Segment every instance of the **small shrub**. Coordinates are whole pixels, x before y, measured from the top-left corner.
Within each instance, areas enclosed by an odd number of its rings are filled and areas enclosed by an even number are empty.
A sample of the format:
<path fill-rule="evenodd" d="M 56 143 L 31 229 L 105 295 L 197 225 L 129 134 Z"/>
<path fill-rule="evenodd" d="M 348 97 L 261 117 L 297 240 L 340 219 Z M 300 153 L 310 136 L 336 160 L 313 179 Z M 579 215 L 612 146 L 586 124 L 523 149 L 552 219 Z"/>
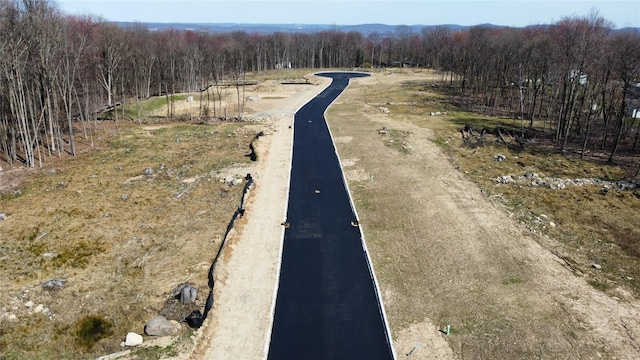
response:
<path fill-rule="evenodd" d="M 88 265 L 91 258 L 105 251 L 107 249 L 100 240 L 89 241 L 83 240 L 76 244 L 66 247 L 59 252 L 58 256 L 53 259 L 50 265 L 59 266 L 65 265 L 77 268 L 84 268 Z"/>
<path fill-rule="evenodd" d="M 619 226 L 612 229 L 615 238 L 619 246 L 629 255 L 635 258 L 640 258 L 640 238 L 640 233 L 635 228 Z"/>
<path fill-rule="evenodd" d="M 99 315 L 87 315 L 76 322 L 74 328 L 73 334 L 75 339 L 75 343 L 77 348 L 82 351 L 88 351 L 99 341 L 104 338 L 111 336 L 113 333 L 114 324 L 109 320 L 103 316 Z"/>

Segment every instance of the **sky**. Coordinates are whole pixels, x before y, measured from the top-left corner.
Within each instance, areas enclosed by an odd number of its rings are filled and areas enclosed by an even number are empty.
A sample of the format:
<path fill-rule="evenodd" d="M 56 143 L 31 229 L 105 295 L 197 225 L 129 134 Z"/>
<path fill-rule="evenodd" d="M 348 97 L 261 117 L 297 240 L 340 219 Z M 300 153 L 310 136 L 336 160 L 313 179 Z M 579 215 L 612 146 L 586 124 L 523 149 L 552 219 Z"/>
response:
<path fill-rule="evenodd" d="M 243 0 L 130 0 L 126 1 L 98 0 L 54 0 L 65 13 L 80 15 L 97 15 L 108 21 L 123 21 L 175 23 L 231 23 L 254 24 L 303 24 L 348 25 L 379 23 L 390 25 L 440 25 L 444 24 L 475 25 L 489 23 L 497 25 L 520 27 L 541 24 L 552 24 L 568 16 L 586 16 L 595 9 L 601 16 L 612 22 L 616 28 L 629 27 L 640 27 L 640 0 L 605 0 L 593 1 L 571 0 L 416 0 L 367 0 L 288 0 L 284 1 L 262 0 L 247 1 Z"/>

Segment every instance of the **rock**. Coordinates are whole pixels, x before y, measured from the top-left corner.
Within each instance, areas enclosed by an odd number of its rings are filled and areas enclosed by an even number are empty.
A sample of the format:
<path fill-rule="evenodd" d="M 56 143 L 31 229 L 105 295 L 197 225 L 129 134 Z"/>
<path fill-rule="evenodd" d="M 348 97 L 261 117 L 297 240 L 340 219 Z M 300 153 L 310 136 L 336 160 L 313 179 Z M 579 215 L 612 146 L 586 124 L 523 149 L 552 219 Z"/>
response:
<path fill-rule="evenodd" d="M 494 161 L 496 161 L 501 162 L 506 160 L 507 159 L 505 155 L 502 154 L 498 154 L 494 156 Z"/>
<path fill-rule="evenodd" d="M 133 332 L 129 332 L 126 336 L 124 344 L 125 346 L 130 347 L 138 346 L 143 344 L 143 338 L 142 336 L 138 334 Z"/>
<path fill-rule="evenodd" d="M 63 287 L 66 280 L 64 279 L 57 278 L 48 281 L 43 284 L 42 287 L 45 290 L 55 290 L 59 289 Z"/>
<path fill-rule="evenodd" d="M 7 320 L 13 321 L 11 320 L 17 320 L 17 316 L 14 314 L 10 314 L 7 316 Z"/>
<path fill-rule="evenodd" d="M 503 184 L 515 183 L 515 179 L 512 176 L 508 175 L 504 175 L 497 178 L 497 181 Z"/>
<path fill-rule="evenodd" d="M 238 178 L 234 178 L 231 183 L 234 187 L 235 186 L 242 184 L 243 180 L 244 179 Z"/>
<path fill-rule="evenodd" d="M 242 178 L 229 175 L 230 176 L 226 176 L 221 182 L 223 182 L 230 186 L 236 186 L 242 184 L 243 180 Z"/>
<path fill-rule="evenodd" d="M 192 178 L 188 178 L 181 181 L 182 184 L 186 184 L 187 185 L 195 183 L 198 179 L 197 177 L 190 177 Z"/>
<path fill-rule="evenodd" d="M 600 270 L 602 267 L 601 265 L 595 263 L 591 265 L 593 268 Z"/>
<path fill-rule="evenodd" d="M 29 308 L 33 307 L 34 304 L 33 301 L 29 300 L 28 302 L 24 304 L 24 306 Z"/>
<path fill-rule="evenodd" d="M 173 324 L 176 329 L 177 332 L 181 327 L 182 326 L 181 323 L 175 320 L 169 320 L 169 322 Z"/>
<path fill-rule="evenodd" d="M 44 307 L 42 304 L 39 304 L 39 306 L 38 304 L 34 310 L 33 309 L 34 313 L 39 313 L 43 311 Z"/>
<path fill-rule="evenodd" d="M 6 213 L 0 213 L 0 221 L 2 221 L 6 220 L 7 216 Z"/>
<path fill-rule="evenodd" d="M 551 221 L 550 223 L 549 221 L 549 226 L 551 226 L 553 228 L 557 226 L 557 224 L 555 222 Z"/>
<path fill-rule="evenodd" d="M 168 336 L 177 333 L 177 327 L 173 323 L 169 321 L 163 316 L 156 316 L 149 321 L 145 326 L 144 331 L 146 335 L 153 336 Z"/>
<path fill-rule="evenodd" d="M 197 289 L 194 287 L 187 284 L 180 290 L 180 300 L 181 304 L 186 305 L 195 303 L 197 298 Z"/>
<path fill-rule="evenodd" d="M 42 256 L 45 260 L 50 260 L 58 256 L 58 254 L 57 253 L 53 253 L 47 252 L 48 253 L 43 253 Z"/>
<path fill-rule="evenodd" d="M 122 194 L 121 196 L 121 200 L 125 201 L 130 197 L 126 194 Z"/>
<path fill-rule="evenodd" d="M 147 176 L 152 176 L 153 174 L 153 170 L 150 168 L 146 168 L 144 172 L 144 175 Z"/>

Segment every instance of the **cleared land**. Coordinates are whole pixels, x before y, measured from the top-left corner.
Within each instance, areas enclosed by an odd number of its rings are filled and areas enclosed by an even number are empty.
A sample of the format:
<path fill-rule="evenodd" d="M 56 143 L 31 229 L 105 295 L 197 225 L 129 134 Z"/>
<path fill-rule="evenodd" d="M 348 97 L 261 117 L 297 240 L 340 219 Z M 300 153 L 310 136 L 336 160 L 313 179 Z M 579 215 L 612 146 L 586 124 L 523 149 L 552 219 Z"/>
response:
<path fill-rule="evenodd" d="M 632 192 L 610 191 L 602 195 L 598 186 L 554 190 L 495 182 L 498 175 L 519 176 L 528 170 L 550 177 L 592 177 L 615 179 L 624 175 L 623 169 L 575 161 L 533 149 L 515 152 L 495 144 L 474 148 L 463 146 L 458 129 L 467 123 L 512 123 L 509 119 L 481 118 L 453 110 L 429 85 L 440 77 L 427 71 L 396 71 L 375 72 L 372 77 L 355 80 L 327 114 L 362 225 L 380 285 L 398 357 L 418 359 L 475 358 L 640 358 L 637 255 L 620 234 L 637 232 L 639 198 Z M 153 124 L 105 128 L 97 149 L 74 159 L 54 162 L 38 173 L 5 168 L 1 173 L 3 190 L 0 211 L 9 215 L 0 225 L 3 288 L 0 330 L 0 350 L 7 358 L 78 357 L 87 357 L 124 350 L 118 345 L 128 331 L 141 332 L 145 322 L 163 310 L 172 290 L 187 279 L 205 295 L 207 269 L 242 190 L 219 182 L 221 176 L 255 174 L 257 182 L 245 215 L 216 275 L 216 302 L 204 327 L 194 334 L 184 326 L 174 338 L 146 342 L 153 346 L 132 351 L 129 358 L 261 358 L 267 340 L 285 208 L 291 134 L 288 126 L 296 109 L 324 86 L 302 85 L 278 85 L 278 74 L 247 90 L 246 114 L 262 121 L 206 124 Z M 79 320 L 90 314 L 102 315 L 112 324 L 88 351 L 78 337 Z M 258 130 L 269 133 L 257 142 L 260 161 L 251 164 L 245 156 L 249 142 Z M 40 286 L 53 278 L 65 278 L 65 286 L 51 293 Z M 34 312 L 40 303 L 53 317 Z M 508 160 L 498 163 L 492 158 L 499 152 Z M 286 73 L 287 78 L 301 78 L 302 73 Z M 147 166 L 155 170 L 152 176 L 143 175 Z M 448 336 L 441 332 L 447 324 L 452 328 Z M 196 107 L 185 102 L 183 109 Z"/>
<path fill-rule="evenodd" d="M 604 281 L 588 255 L 597 251 L 599 265 L 606 259 L 602 247 L 588 247 L 586 236 L 580 246 L 566 239 L 558 229 L 584 227 L 559 209 L 585 208 L 571 189 L 543 197 L 538 193 L 541 189 L 517 185 L 505 186 L 494 181 L 496 174 L 518 175 L 526 171 L 517 162 L 524 161 L 529 170 L 550 176 L 575 177 L 586 167 L 596 174 L 603 176 L 611 167 L 584 162 L 574 168 L 575 172 L 558 174 L 552 167 L 541 171 L 538 164 L 572 162 L 552 154 L 535 154 L 536 150 L 516 152 L 491 144 L 484 148 L 463 148 L 459 130 L 473 116 L 458 113 L 428 89 L 439 78 L 429 72 L 384 72 L 355 82 L 327 115 L 335 136 L 344 139 L 337 144 L 340 155 L 351 166 L 345 166 L 347 177 L 356 173 L 350 183 L 381 284 L 398 355 L 403 356 L 419 344 L 411 358 L 445 358 L 448 353 L 463 358 L 638 358 L 638 305 L 631 274 L 612 285 L 606 293 L 589 285 L 595 281 Z M 617 196 L 617 208 L 631 222 L 621 226 L 631 226 L 638 218 L 631 215 L 638 205 L 638 199 L 631 191 Z M 627 255 L 624 259 L 628 272 L 635 266 L 635 259 Z M 506 154 L 508 164 L 497 163 L 493 157 L 498 153 Z M 450 324 L 452 335 L 444 336 L 439 330 Z M 594 196 L 600 188 L 579 189 Z M 583 234 L 564 230 L 575 238 Z M 435 143 L 441 144 L 447 151 L 446 156 Z M 614 248 L 608 258 L 618 258 Z M 536 211 L 538 222 L 530 215 Z M 386 134 L 378 133 L 385 126 Z M 534 207 L 535 200 L 543 203 Z"/>
<path fill-rule="evenodd" d="M 290 138 L 289 126 L 296 109 L 322 90 L 322 85 L 279 85 L 279 80 L 268 80 L 246 90 L 256 99 L 244 106 L 253 122 L 174 123 L 158 122 L 138 124 L 105 121 L 97 123 L 99 131 L 94 135 L 95 147 L 88 150 L 89 140 L 82 140 L 87 151 L 80 156 L 49 161 L 43 169 L 5 168 L 0 172 L 2 183 L 0 210 L 7 218 L 0 222 L 0 273 L 4 291 L 0 299 L 0 352 L 6 358 L 89 358 L 125 350 L 120 345 L 128 331 L 142 333 L 146 321 L 159 314 L 180 320 L 194 308 L 176 306 L 175 290 L 187 282 L 198 289 L 200 311 L 208 293 L 207 272 L 220 244 L 231 216 L 239 204 L 243 186 L 230 186 L 222 180 L 228 177 L 243 178 L 248 173 L 253 174 L 260 187 L 272 184 L 272 188 L 256 196 L 277 197 L 267 201 L 264 214 L 277 216 L 272 225 L 279 232 L 283 208 L 279 198 L 285 198 L 288 172 L 286 140 Z M 168 339 L 145 338 L 149 347 L 135 350 L 131 356 L 150 359 L 162 356 L 189 356 L 194 346 L 191 332 L 184 322 L 179 332 Z M 282 179 L 271 178 L 272 167 L 267 167 L 267 147 L 273 137 L 282 138 L 280 154 L 273 147 L 270 165 L 280 162 Z M 247 156 L 250 142 L 261 131 L 266 134 L 256 143 L 260 161 L 252 163 Z M 216 290 L 224 289 L 225 267 L 216 272 Z M 176 114 L 187 114 L 193 105 L 185 101 L 176 104 Z M 232 259 L 234 242 L 232 237 L 222 262 Z M 258 275 L 275 277 L 275 268 L 262 271 Z M 42 286 L 50 280 L 61 280 L 51 289 Z M 216 298 L 216 310 L 225 302 L 222 296 Z M 269 195 L 274 186 L 282 189 Z M 258 268 L 249 262 L 249 270 Z M 275 213 L 269 202 L 277 207 Z"/>

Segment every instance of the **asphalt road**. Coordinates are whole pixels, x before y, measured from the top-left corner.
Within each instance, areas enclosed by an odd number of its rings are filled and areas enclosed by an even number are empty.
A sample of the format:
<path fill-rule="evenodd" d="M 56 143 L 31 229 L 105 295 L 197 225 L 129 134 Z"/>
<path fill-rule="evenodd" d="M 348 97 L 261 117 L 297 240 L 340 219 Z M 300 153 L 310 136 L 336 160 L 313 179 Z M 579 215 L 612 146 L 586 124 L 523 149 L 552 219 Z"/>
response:
<path fill-rule="evenodd" d="M 362 242 L 360 228 L 351 224 L 357 220 L 344 184 L 342 172 L 324 116 L 325 110 L 347 86 L 350 78 L 368 76 L 360 73 L 324 73 L 319 75 L 331 77 L 333 81 L 329 87 L 299 110 L 295 115 L 293 152 L 287 220 L 290 225 L 285 231 L 281 269 L 268 359 L 394 359 L 393 352 L 366 254 Z"/>

